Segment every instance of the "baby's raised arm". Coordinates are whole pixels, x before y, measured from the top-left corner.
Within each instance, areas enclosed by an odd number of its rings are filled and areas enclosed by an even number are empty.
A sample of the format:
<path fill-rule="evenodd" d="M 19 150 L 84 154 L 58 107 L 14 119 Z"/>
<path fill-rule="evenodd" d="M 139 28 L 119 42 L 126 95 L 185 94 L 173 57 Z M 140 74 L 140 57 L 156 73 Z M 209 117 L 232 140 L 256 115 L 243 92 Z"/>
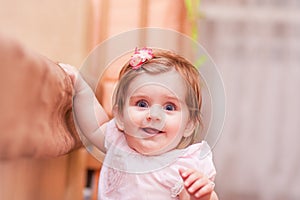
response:
<path fill-rule="evenodd" d="M 59 64 L 70 77 L 72 81 L 74 86 L 75 92 L 73 99 L 73 110 L 75 117 L 75 121 L 82 134 L 100 150 L 105 152 L 104 143 L 104 124 L 109 120 L 104 110 L 97 100 L 93 91 L 80 75 L 79 71 L 75 68 L 69 65 L 63 64 Z"/>

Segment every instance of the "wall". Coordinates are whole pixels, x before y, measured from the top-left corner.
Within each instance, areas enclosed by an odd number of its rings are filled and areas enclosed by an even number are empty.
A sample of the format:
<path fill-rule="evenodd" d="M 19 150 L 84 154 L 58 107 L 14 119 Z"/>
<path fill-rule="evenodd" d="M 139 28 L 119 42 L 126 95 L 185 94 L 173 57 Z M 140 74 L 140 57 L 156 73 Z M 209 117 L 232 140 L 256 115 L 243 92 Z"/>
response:
<path fill-rule="evenodd" d="M 289 200 L 300 199 L 299 187 L 300 183 L 299 163 L 299 154 L 300 150 L 298 145 L 300 128 L 299 122 L 300 98 L 298 90 L 300 83 L 300 50 L 299 46 L 300 38 L 300 28 L 299 1 L 277 1 L 273 0 L 257 1 L 226 1 L 218 0 L 216 1 L 202 1 L 201 8 L 204 18 L 199 21 L 200 33 L 200 42 L 208 49 L 218 66 L 223 76 L 227 98 L 227 115 L 222 136 L 214 150 L 216 163 L 218 169 L 217 188 L 220 194 L 220 199 L 227 200 L 243 199 L 270 200 L 284 199 Z"/>

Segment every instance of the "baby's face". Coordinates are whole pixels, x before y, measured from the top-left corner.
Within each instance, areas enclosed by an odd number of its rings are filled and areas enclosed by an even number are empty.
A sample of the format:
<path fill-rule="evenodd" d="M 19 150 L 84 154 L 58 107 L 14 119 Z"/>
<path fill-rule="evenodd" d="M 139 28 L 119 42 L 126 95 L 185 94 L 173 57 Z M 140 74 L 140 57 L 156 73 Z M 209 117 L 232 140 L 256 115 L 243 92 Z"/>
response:
<path fill-rule="evenodd" d="M 125 136 L 128 144 L 131 148 L 142 154 L 149 155 L 157 155 L 171 150 L 175 148 L 184 136 L 189 136 L 192 132 L 193 126 L 190 121 L 188 108 L 185 102 L 187 90 L 184 81 L 178 73 L 174 70 L 156 75 L 144 74 L 138 76 L 130 83 L 122 117 L 118 116 L 124 127 Z"/>

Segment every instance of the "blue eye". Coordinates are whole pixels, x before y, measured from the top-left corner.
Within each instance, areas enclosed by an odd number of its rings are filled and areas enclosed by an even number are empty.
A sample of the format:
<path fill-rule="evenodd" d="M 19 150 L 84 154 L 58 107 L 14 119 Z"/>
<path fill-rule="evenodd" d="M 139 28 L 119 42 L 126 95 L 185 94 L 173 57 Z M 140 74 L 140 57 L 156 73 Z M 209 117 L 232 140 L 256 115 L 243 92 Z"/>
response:
<path fill-rule="evenodd" d="M 136 105 L 136 106 L 144 108 L 147 108 L 148 106 L 148 105 L 147 101 L 143 100 L 141 100 L 137 102 Z"/>
<path fill-rule="evenodd" d="M 169 104 L 165 105 L 164 109 L 168 111 L 172 111 L 176 110 L 176 106 L 172 104 Z"/>

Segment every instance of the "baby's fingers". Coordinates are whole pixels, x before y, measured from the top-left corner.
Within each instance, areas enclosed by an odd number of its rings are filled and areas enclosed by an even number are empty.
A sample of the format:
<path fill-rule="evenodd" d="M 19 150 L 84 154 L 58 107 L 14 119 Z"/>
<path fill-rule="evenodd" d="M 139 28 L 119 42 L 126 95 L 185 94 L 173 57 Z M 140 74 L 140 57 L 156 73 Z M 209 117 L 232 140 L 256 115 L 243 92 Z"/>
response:
<path fill-rule="evenodd" d="M 194 192 L 194 196 L 197 198 L 199 198 L 212 193 L 214 190 L 215 184 L 214 182 L 209 180 L 209 182 L 203 186 L 199 188 L 198 192 L 196 189 Z"/>
<path fill-rule="evenodd" d="M 57 64 L 70 76 L 68 77 L 70 77 L 73 84 L 74 86 L 79 72 L 78 71 L 76 68 L 68 64 L 60 63 Z"/>
<path fill-rule="evenodd" d="M 184 180 L 186 179 L 192 174 L 196 172 L 196 170 L 192 169 L 185 169 L 187 170 L 183 169 L 179 169 L 179 172 L 181 176 Z"/>
<path fill-rule="evenodd" d="M 196 183 L 199 184 L 203 182 L 203 184 L 207 184 L 204 181 L 207 179 L 202 180 L 203 176 L 203 174 L 195 170 L 191 169 L 188 169 L 184 171 L 183 170 L 179 170 L 180 174 L 184 181 L 184 186 L 186 187 L 190 187 L 194 182 L 198 182 Z"/>
<path fill-rule="evenodd" d="M 191 179 L 184 182 L 184 184 L 189 193 L 194 193 L 199 190 L 203 187 L 208 184 L 208 180 L 207 179 L 199 178 L 201 179 L 194 178 L 196 179 Z M 189 181 L 191 182 L 188 182 Z"/>

